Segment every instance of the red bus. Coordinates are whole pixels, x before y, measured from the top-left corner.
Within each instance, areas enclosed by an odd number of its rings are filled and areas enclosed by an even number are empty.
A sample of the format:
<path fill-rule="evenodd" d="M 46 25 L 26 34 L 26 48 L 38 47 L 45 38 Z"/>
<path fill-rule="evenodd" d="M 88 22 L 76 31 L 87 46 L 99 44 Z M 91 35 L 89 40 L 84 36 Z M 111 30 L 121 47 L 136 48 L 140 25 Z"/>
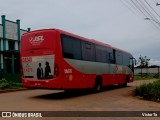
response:
<path fill-rule="evenodd" d="M 97 91 L 100 91 L 103 86 L 112 85 L 116 84 L 126 86 L 128 82 L 133 82 L 134 62 L 133 56 L 130 53 L 120 49 L 118 49 L 107 44 L 94 40 L 85 38 L 62 30 L 56 29 L 44 29 L 42 30 L 38 30 L 23 34 L 21 38 L 21 48 L 20 52 L 21 56 L 22 78 L 22 82 L 24 87 L 31 88 L 54 89 L 62 89 L 66 90 L 69 89 L 74 89 L 93 88 Z"/>

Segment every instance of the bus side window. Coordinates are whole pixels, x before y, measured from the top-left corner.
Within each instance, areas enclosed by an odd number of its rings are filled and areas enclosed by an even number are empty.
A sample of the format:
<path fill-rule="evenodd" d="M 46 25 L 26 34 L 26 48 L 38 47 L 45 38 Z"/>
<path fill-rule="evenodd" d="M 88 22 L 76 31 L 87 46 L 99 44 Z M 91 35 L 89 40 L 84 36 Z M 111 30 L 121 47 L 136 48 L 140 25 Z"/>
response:
<path fill-rule="evenodd" d="M 69 58 L 73 59 L 73 54 L 72 50 L 73 52 L 72 41 L 68 36 L 63 35 L 62 38 L 62 43 L 63 57 L 65 58 Z"/>
<path fill-rule="evenodd" d="M 61 37 L 62 41 L 61 39 L 62 43 L 62 50 L 63 54 L 62 52 L 64 58 L 74 59 L 78 59 L 81 60 L 82 58 L 81 42 L 79 39 L 65 35 L 62 35 Z"/>
<path fill-rule="evenodd" d="M 96 46 L 96 62 L 103 62 L 103 63 L 107 62 L 107 56 L 106 58 L 107 54 L 107 48 L 97 45 Z"/>
<path fill-rule="evenodd" d="M 106 62 L 110 63 L 115 64 L 115 53 L 113 49 L 109 48 L 107 48 L 107 52 L 108 56 L 107 54 L 108 61 Z"/>
<path fill-rule="evenodd" d="M 109 63 L 113 63 L 113 54 L 112 53 L 108 53 L 109 55 Z"/>
<path fill-rule="evenodd" d="M 74 58 L 73 55 L 74 54 L 63 52 L 63 57 L 65 58 L 69 58 L 73 59 Z"/>
<path fill-rule="evenodd" d="M 96 56 L 95 55 L 95 45 L 91 43 L 87 42 L 82 42 L 82 54 L 83 60 L 90 61 L 95 61 Z"/>
<path fill-rule="evenodd" d="M 116 64 L 121 65 L 123 65 L 123 56 L 122 52 L 116 51 L 115 50 L 116 63 Z"/>

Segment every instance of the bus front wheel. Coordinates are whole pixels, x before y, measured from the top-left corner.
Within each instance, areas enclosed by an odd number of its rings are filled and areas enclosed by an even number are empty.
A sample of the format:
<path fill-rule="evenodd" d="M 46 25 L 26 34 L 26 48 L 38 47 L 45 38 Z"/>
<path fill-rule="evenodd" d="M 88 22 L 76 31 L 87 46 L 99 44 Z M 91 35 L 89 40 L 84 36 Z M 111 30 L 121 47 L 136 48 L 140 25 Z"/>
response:
<path fill-rule="evenodd" d="M 119 84 L 120 87 L 126 87 L 129 80 L 129 76 L 126 76 L 125 83 Z"/>

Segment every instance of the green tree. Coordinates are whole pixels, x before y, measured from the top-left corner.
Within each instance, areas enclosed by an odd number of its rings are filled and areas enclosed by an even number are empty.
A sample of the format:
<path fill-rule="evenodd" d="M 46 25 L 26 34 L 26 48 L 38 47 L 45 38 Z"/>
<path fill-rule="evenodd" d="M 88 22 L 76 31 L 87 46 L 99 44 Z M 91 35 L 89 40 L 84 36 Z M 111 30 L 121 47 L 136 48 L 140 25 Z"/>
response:
<path fill-rule="evenodd" d="M 147 68 L 149 64 L 150 59 L 147 58 L 147 56 L 144 57 L 140 55 L 139 59 L 140 67 L 143 68 Z"/>
<path fill-rule="evenodd" d="M 149 63 L 150 59 L 147 58 L 147 56 L 144 57 L 140 55 L 139 60 L 140 65 L 139 66 L 141 69 L 141 78 L 142 76 L 142 68 L 146 68 L 146 74 L 148 74 L 148 70 L 147 70 Z"/>

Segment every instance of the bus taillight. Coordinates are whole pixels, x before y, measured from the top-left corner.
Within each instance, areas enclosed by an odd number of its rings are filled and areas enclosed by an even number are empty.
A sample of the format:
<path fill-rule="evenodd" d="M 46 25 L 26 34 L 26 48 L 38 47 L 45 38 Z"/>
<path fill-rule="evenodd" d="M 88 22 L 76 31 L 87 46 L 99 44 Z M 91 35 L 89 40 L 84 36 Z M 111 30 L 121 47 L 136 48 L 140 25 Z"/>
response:
<path fill-rule="evenodd" d="M 59 75 L 59 71 L 58 64 L 55 64 L 54 69 L 54 77 L 57 77 Z"/>

